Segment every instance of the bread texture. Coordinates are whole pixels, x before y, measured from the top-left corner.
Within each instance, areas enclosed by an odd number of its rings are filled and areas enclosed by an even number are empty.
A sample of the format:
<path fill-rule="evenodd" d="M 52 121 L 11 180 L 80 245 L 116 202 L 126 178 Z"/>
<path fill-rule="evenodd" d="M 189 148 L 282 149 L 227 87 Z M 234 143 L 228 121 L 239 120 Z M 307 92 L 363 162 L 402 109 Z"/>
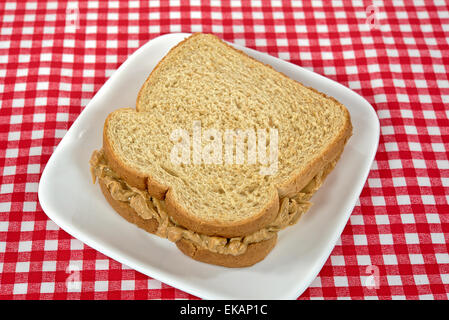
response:
<path fill-rule="evenodd" d="M 172 240 L 182 252 L 196 260 L 229 267 L 249 266 L 263 259 L 275 245 L 278 231 L 294 223 L 310 206 L 310 197 L 319 187 L 328 173 L 332 170 L 352 133 L 351 121 L 348 110 L 335 99 L 297 82 L 239 51 L 212 35 L 194 34 L 175 46 L 159 63 L 142 86 L 136 101 L 136 109 L 124 108 L 112 112 L 105 121 L 103 132 L 103 149 L 91 165 L 99 179 L 112 172 L 109 180 L 99 180 L 104 195 L 113 208 L 126 219 L 151 233 L 161 234 L 161 224 L 166 227 L 162 235 Z M 182 140 L 176 132 L 188 133 L 189 162 L 173 162 L 173 152 Z M 232 143 L 237 143 L 241 132 L 245 133 L 241 146 L 245 147 L 245 161 L 237 162 L 237 148 L 231 149 L 231 158 L 227 157 L 227 132 L 238 133 L 230 138 Z M 269 161 L 249 161 L 253 141 L 257 142 L 257 155 L 268 155 Z M 199 124 L 200 130 L 200 162 L 195 161 L 195 142 L 191 143 Z M 140 211 L 146 204 L 149 210 Z M 153 215 L 152 210 L 160 212 Z"/>
<path fill-rule="evenodd" d="M 171 50 L 152 72 L 140 91 L 137 101 L 137 111 L 130 109 L 122 109 L 112 113 L 106 121 L 104 132 L 104 147 L 108 161 L 116 172 L 137 188 L 146 188 L 151 195 L 165 200 L 170 214 L 179 223 L 190 229 L 204 234 L 228 237 L 239 236 L 252 233 L 270 222 L 278 211 L 280 198 L 296 194 L 330 161 L 340 152 L 352 131 L 349 114 L 344 106 L 334 99 L 308 88 L 238 51 L 212 35 L 195 34 Z M 203 131 L 212 128 L 221 132 L 249 128 L 260 129 L 274 128 L 279 131 L 278 160 L 277 174 L 263 176 L 259 174 L 260 166 L 252 164 L 233 165 L 195 164 L 176 166 L 170 161 L 170 151 L 175 145 L 169 138 L 173 130 L 181 129 L 191 131 L 194 121 L 201 121 Z"/>
<path fill-rule="evenodd" d="M 279 197 L 273 185 L 266 183 L 265 177 L 254 173 L 259 169 L 254 165 L 231 166 L 216 164 L 195 164 L 176 166 L 171 163 L 170 154 L 174 144 L 169 138 L 172 131 L 180 127 L 166 118 L 158 122 L 159 115 L 148 112 L 137 112 L 132 109 L 119 109 L 108 116 L 104 128 L 104 148 L 107 161 L 118 174 L 132 185 L 140 189 L 147 189 L 150 195 L 165 200 L 169 214 L 180 224 L 199 233 L 231 237 L 249 234 L 260 229 L 273 219 L 279 209 Z"/>

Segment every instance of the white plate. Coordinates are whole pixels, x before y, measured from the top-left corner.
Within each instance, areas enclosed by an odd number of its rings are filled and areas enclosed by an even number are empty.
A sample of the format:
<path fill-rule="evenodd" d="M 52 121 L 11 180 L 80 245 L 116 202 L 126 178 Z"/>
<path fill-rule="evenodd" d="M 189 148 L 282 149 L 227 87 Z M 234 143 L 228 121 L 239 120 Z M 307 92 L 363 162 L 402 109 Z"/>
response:
<path fill-rule="evenodd" d="M 280 232 L 278 243 L 266 259 L 252 267 L 240 269 L 230 269 L 197 262 L 182 254 L 173 243 L 146 232 L 129 223 L 119 216 L 108 204 L 101 193 L 99 186 L 92 184 L 88 162 L 93 150 L 101 147 L 103 123 L 108 113 L 120 107 L 134 107 L 137 94 L 144 81 L 158 62 L 172 47 L 189 34 L 166 34 L 150 41 L 129 57 L 101 88 L 73 124 L 54 152 L 47 164 L 41 178 L 38 193 L 41 206 L 50 219 L 71 235 L 104 254 L 140 272 L 199 297 L 209 299 L 294 299 L 301 295 L 316 276 L 329 256 L 349 217 L 363 187 L 376 152 L 379 138 L 379 124 L 376 114 L 368 102 L 350 89 L 320 75 L 269 55 L 235 45 L 239 49 L 294 79 L 336 98 L 347 107 L 351 115 L 353 126 L 353 133 L 334 171 L 329 175 L 321 189 L 313 197 L 314 204 L 309 212 L 295 225 Z"/>

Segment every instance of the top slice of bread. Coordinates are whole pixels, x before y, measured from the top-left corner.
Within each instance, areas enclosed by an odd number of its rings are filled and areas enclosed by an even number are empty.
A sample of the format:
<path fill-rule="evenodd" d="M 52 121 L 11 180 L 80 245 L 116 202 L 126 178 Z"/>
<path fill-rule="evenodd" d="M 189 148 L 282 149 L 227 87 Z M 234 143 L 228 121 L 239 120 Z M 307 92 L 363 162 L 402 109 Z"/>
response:
<path fill-rule="evenodd" d="M 141 189 L 147 189 L 150 195 L 165 200 L 167 210 L 176 223 L 199 233 L 229 237 L 241 236 L 257 231 L 271 222 L 278 212 L 280 198 L 294 196 L 327 164 L 340 154 L 352 131 L 349 113 L 343 105 L 334 99 L 304 86 L 228 45 L 215 36 L 206 34 L 194 34 L 177 45 L 158 64 L 140 90 L 136 104 L 138 110 L 120 109 L 110 114 L 105 123 L 103 135 L 105 155 L 111 168 L 130 184 Z M 175 144 L 170 137 L 174 130 L 182 129 L 191 133 L 194 121 L 201 121 L 201 130 L 214 129 L 222 133 L 228 130 L 266 129 L 273 128 L 278 131 L 278 146 L 277 171 L 270 175 L 260 175 L 260 164 L 190 164 L 176 165 L 170 159 L 170 152 Z"/>

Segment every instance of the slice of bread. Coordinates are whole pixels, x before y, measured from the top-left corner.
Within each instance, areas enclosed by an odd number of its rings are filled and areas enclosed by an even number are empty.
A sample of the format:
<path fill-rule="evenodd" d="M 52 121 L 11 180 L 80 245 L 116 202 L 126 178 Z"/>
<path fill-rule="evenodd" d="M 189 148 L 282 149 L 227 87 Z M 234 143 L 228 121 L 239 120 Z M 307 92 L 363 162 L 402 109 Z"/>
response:
<path fill-rule="evenodd" d="M 335 165 L 352 131 L 350 116 L 345 107 L 333 98 L 304 86 L 228 45 L 213 35 L 194 34 L 175 46 L 158 64 L 140 90 L 135 109 L 125 108 L 114 111 L 106 119 L 103 131 L 103 151 L 94 152 L 91 162 L 92 174 L 98 179 L 105 198 L 122 217 L 147 231 L 167 238 L 174 242 L 183 253 L 199 261 L 230 267 L 249 266 L 263 259 L 275 245 L 278 231 L 296 222 L 311 205 L 308 201 Z M 241 146 L 245 147 L 244 162 L 237 162 L 237 151 L 232 145 L 230 158 L 227 149 L 226 131 L 237 133 L 251 129 L 257 134 L 244 137 Z M 187 143 L 176 132 L 188 133 L 189 162 L 184 163 L 173 161 L 173 150 Z M 258 163 L 249 160 L 251 142 L 257 142 L 257 146 L 269 159 Z M 200 162 L 195 162 L 195 133 L 200 124 Z M 277 134 L 260 140 L 261 134 L 273 130 Z M 208 156 L 218 154 L 221 160 L 217 162 Z M 230 143 L 236 143 L 238 139 L 233 136 Z"/>
<path fill-rule="evenodd" d="M 188 130 L 188 126 L 149 112 L 137 112 L 132 109 L 119 109 L 108 116 L 104 128 L 104 149 L 106 158 L 112 169 L 129 183 L 140 189 L 147 188 L 150 195 L 160 199 L 165 199 L 167 210 L 177 223 L 189 229 L 203 234 L 230 237 L 246 235 L 255 232 L 273 220 L 279 209 L 279 197 L 275 186 L 268 182 L 271 178 L 258 174 L 259 168 L 255 165 L 237 165 L 203 164 L 175 165 L 171 162 L 170 155 L 175 143 L 169 139 L 171 132 L 181 127 Z M 180 115 L 186 119 L 188 114 Z"/>
<path fill-rule="evenodd" d="M 279 208 L 279 199 L 297 194 L 322 168 L 340 153 L 352 131 L 349 114 L 345 107 L 334 99 L 304 86 L 228 45 L 213 35 L 194 34 L 173 48 L 156 67 L 141 89 L 137 101 L 137 112 L 132 109 L 121 109 L 110 114 L 106 121 L 104 129 L 104 148 L 106 157 L 112 168 L 131 185 L 148 191 L 150 195 L 165 200 L 168 212 L 178 224 L 199 233 L 227 237 L 241 236 L 255 232 L 273 220 Z M 278 132 L 278 156 L 277 173 L 270 175 L 260 175 L 260 164 L 225 165 L 221 164 L 200 164 L 174 165 L 170 158 L 175 143 L 169 139 L 174 130 L 181 129 L 191 132 L 195 121 L 201 121 L 202 129 L 215 129 L 221 132 L 240 129 L 262 129 L 275 128 Z"/>

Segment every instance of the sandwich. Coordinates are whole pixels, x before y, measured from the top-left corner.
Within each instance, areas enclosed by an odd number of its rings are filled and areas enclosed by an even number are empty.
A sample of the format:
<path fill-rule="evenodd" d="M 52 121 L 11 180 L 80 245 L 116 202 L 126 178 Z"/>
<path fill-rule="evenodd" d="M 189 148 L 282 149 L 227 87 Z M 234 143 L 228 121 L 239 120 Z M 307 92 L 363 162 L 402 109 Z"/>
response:
<path fill-rule="evenodd" d="M 350 116 L 346 108 L 335 99 L 303 85 L 227 44 L 214 35 L 197 33 L 190 36 L 171 49 L 157 65 L 143 84 L 137 97 L 135 108 L 120 108 L 110 113 L 104 123 L 102 148 L 94 151 L 90 160 L 91 173 L 109 204 L 125 219 L 143 229 L 171 241 L 186 255 L 198 261 L 228 267 L 248 267 L 264 259 L 274 247 L 279 231 L 296 223 L 311 206 L 311 198 L 335 166 L 352 132 Z"/>

